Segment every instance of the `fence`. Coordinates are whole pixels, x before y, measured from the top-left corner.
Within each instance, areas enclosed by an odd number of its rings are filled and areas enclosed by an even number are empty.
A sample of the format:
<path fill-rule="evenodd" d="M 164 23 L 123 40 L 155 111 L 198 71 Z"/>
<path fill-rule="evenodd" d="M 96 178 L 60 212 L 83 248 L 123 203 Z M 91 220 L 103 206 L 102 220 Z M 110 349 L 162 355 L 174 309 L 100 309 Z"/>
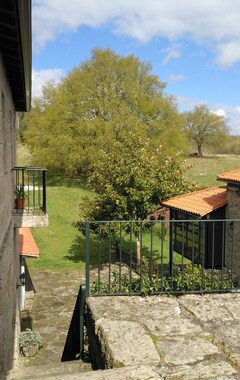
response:
<path fill-rule="evenodd" d="M 239 267 L 238 249 L 240 237 L 239 229 L 240 225 L 240 220 L 197 220 L 121 221 L 97 222 L 86 222 L 85 226 L 86 242 L 86 295 L 96 296 L 101 295 L 125 295 L 178 294 L 185 293 L 224 292 L 232 290 L 237 286 L 239 274 L 234 270 Z"/>
<path fill-rule="evenodd" d="M 37 167 L 14 167 L 12 170 L 15 176 L 15 203 L 14 207 L 16 213 L 29 213 L 33 214 L 42 213 L 46 214 L 46 169 Z M 20 198 L 21 204 L 19 201 Z"/>

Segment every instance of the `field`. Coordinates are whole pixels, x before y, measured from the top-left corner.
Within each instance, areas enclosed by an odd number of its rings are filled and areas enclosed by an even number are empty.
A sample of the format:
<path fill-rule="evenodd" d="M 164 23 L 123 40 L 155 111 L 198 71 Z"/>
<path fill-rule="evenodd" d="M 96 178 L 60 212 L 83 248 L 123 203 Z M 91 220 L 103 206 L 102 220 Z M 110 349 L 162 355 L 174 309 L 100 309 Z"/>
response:
<path fill-rule="evenodd" d="M 83 269 L 85 260 L 85 240 L 81 233 L 74 227 L 74 223 L 78 220 L 79 204 L 81 199 L 86 196 L 91 196 L 85 184 L 78 180 L 72 180 L 62 175 L 47 173 L 47 210 L 49 217 L 49 226 L 45 228 L 40 228 L 32 229 L 33 234 L 39 248 L 41 254 L 39 259 L 28 259 L 28 265 L 33 268 L 52 269 L 76 268 Z M 208 187 L 222 184 L 216 180 L 217 175 L 230 170 L 240 168 L 240 156 L 228 155 L 230 156 L 221 156 L 197 158 L 193 157 L 186 160 L 185 163 L 187 170 L 185 174 L 190 181 L 196 181 Z M 18 146 L 18 166 L 24 166 L 31 165 L 31 156 L 27 151 L 26 147 Z"/>
<path fill-rule="evenodd" d="M 222 183 L 216 180 L 217 176 L 218 175 L 224 172 L 236 169 L 240 169 L 240 155 L 217 155 L 215 156 L 211 156 L 199 158 L 197 157 L 192 157 L 188 158 L 185 162 L 185 166 L 187 169 L 185 176 L 191 181 L 195 181 L 201 183 L 207 187 L 218 186 Z"/>

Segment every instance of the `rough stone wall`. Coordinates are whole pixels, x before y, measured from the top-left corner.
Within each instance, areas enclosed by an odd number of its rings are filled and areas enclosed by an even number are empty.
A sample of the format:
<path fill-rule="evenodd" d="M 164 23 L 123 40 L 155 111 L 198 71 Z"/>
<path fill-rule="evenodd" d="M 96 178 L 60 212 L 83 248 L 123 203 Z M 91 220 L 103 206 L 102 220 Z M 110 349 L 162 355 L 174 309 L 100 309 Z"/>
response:
<path fill-rule="evenodd" d="M 226 265 L 228 269 L 233 270 L 234 280 L 240 286 L 240 221 L 234 221 L 234 223 L 227 223 L 226 230 L 226 244 L 225 255 Z M 227 210 L 227 216 L 226 214 L 227 219 L 240 219 L 240 194 L 238 193 L 239 189 L 235 187 L 228 185 L 227 194 L 228 205 Z"/>
<path fill-rule="evenodd" d="M 14 198 L 13 190 L 14 186 L 14 178 L 11 169 L 15 166 L 16 148 L 16 129 L 15 125 L 16 119 L 15 109 L 1 56 L 0 57 L 0 374 L 10 369 L 13 365 L 14 361 L 18 356 L 17 338 L 19 330 L 18 290 L 16 286 L 18 280 L 19 274 L 18 237 L 18 230 L 14 228 L 12 213 Z"/>

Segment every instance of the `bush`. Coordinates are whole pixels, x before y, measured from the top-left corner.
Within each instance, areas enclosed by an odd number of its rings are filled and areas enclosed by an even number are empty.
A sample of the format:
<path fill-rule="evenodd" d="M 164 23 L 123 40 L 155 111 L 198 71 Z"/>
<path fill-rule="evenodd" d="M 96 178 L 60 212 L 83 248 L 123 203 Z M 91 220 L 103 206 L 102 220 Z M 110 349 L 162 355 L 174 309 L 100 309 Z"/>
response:
<path fill-rule="evenodd" d="M 125 294 L 140 294 L 144 296 L 162 293 L 183 292 L 222 290 L 229 290 L 233 288 L 233 284 L 229 272 L 223 276 L 223 271 L 214 270 L 208 271 L 204 269 L 199 265 L 193 265 L 189 264 L 174 271 L 173 277 L 165 276 L 161 277 L 154 275 L 150 277 L 146 275 L 136 276 L 130 279 L 129 274 L 126 273 L 120 276 L 119 273 L 113 272 L 112 275 L 112 279 L 110 283 L 106 281 L 96 281 L 91 285 L 90 294 L 116 294 L 120 293 Z"/>

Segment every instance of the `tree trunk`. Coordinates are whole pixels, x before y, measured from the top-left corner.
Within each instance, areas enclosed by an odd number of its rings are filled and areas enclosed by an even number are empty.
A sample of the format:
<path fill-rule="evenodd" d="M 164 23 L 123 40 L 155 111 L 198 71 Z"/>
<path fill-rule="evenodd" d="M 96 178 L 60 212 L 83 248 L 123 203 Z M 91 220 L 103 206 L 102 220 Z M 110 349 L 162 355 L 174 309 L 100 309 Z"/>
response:
<path fill-rule="evenodd" d="M 197 150 L 198 148 L 198 156 L 201 157 L 203 156 L 202 147 L 202 145 L 198 145 Z"/>

